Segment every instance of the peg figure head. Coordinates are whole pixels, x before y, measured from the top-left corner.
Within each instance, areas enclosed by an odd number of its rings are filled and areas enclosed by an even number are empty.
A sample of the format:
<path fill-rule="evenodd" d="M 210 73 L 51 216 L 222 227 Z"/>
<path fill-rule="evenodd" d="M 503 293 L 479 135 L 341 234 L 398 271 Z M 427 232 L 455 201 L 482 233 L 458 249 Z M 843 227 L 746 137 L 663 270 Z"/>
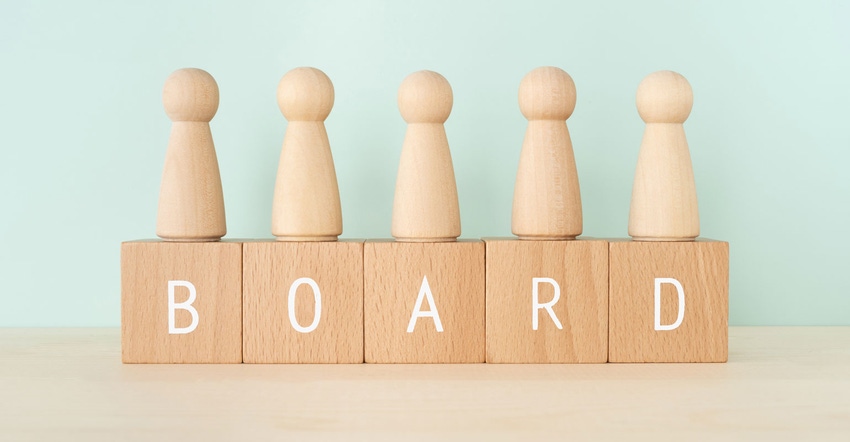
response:
<path fill-rule="evenodd" d="M 636 103 L 639 114 L 645 123 L 684 123 L 691 111 L 693 103 L 693 93 L 689 82 L 681 75 L 672 71 L 657 71 L 644 78 L 638 87 Z"/>
<path fill-rule="evenodd" d="M 422 70 L 409 75 L 401 84 L 398 94 L 398 105 L 401 115 L 407 123 L 444 123 L 448 118 L 451 112 L 453 103 L 453 94 L 450 84 L 443 76 L 435 72 Z"/>
<path fill-rule="evenodd" d="M 189 121 L 208 122 L 213 118 L 217 111 L 219 103 L 219 92 L 217 84 L 211 75 L 204 70 L 193 68 L 184 68 L 173 72 L 166 80 L 163 90 L 163 104 L 167 115 L 173 121 Z"/>
<path fill-rule="evenodd" d="M 324 121 L 331 111 L 334 103 L 334 87 L 328 76 L 320 70 L 309 67 L 299 67 L 290 71 L 283 76 L 278 85 L 277 94 L 278 105 L 285 118 L 289 121 Z"/>
<path fill-rule="evenodd" d="M 531 71 L 522 79 L 519 90 L 519 104 L 522 114 L 529 120 L 567 120 L 573 112 L 576 104 L 576 90 L 574 81 L 568 73 L 556 67 L 540 67 Z"/>

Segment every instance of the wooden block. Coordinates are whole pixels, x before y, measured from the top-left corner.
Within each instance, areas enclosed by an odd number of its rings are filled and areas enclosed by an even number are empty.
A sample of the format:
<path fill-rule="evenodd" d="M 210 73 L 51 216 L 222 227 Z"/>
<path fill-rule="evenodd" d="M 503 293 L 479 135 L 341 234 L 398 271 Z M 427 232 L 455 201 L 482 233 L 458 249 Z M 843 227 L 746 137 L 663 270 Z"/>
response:
<path fill-rule="evenodd" d="M 425 243 L 382 241 L 366 241 L 364 251 L 364 285 L 365 359 L 367 363 L 482 363 L 485 359 L 485 293 L 484 242 L 476 240 L 452 242 Z"/>
<path fill-rule="evenodd" d="M 583 239 L 566 241 L 549 241 L 487 238 L 486 243 L 486 346 L 488 363 L 605 363 L 608 357 L 608 242 L 603 240 Z"/>
<path fill-rule="evenodd" d="M 728 281 L 729 247 L 727 242 L 700 240 L 692 242 L 645 242 L 624 240 L 610 242 L 609 362 L 726 362 L 728 353 Z"/>
<path fill-rule="evenodd" d="M 242 244 L 238 242 L 166 242 L 151 240 L 122 243 L 121 253 L 122 329 L 122 361 L 126 363 L 242 363 Z"/>
<path fill-rule="evenodd" d="M 292 242 L 270 241 L 246 242 L 244 246 L 244 316 L 243 320 L 244 358 L 245 363 L 363 363 L 363 240 L 346 240 L 335 242 Z"/>

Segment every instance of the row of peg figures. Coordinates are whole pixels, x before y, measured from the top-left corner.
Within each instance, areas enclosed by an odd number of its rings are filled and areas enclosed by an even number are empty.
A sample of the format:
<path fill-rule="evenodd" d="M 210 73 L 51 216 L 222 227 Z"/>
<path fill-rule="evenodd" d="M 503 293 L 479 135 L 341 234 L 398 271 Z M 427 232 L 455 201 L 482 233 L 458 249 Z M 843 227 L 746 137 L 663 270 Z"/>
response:
<path fill-rule="evenodd" d="M 519 106 L 528 123 L 517 172 L 512 215 L 512 232 L 522 239 L 569 240 L 583 233 L 581 199 L 572 145 L 566 122 L 576 105 L 576 87 L 570 75 L 557 67 L 540 67 L 526 75 L 519 87 Z M 334 103 L 334 89 L 329 77 L 316 68 L 295 68 L 280 80 L 276 98 L 288 125 L 282 147 L 273 200 L 272 234 L 281 241 L 333 241 L 342 233 L 342 219 L 337 180 L 325 123 Z M 637 109 L 646 124 L 635 177 L 629 222 L 629 234 L 638 241 L 693 241 L 699 234 L 697 199 L 689 151 L 682 125 L 689 115 L 693 100 L 691 88 L 685 77 L 667 70 L 648 75 L 638 86 Z M 208 73 L 199 69 L 180 69 L 167 78 L 163 93 L 164 109 L 173 122 L 162 181 L 156 234 L 167 241 L 207 241 L 220 239 L 226 231 L 221 181 L 209 124 L 219 105 L 218 85 Z M 391 234 L 398 241 L 434 242 L 455 240 L 461 233 L 457 190 L 447 137 L 443 126 L 453 107 L 453 92 L 447 80 L 434 71 L 420 71 L 407 76 L 398 91 L 398 109 L 408 125 L 397 175 Z"/>

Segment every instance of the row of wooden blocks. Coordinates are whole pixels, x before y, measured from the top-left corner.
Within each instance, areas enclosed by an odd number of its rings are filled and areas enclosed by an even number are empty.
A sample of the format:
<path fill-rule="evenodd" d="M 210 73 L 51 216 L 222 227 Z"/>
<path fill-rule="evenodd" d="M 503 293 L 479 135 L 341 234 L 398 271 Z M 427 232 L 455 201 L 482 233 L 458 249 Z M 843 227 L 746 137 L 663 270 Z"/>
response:
<path fill-rule="evenodd" d="M 719 241 L 661 242 L 588 239 L 552 241 L 497 238 L 436 243 L 397 242 L 390 240 L 343 240 L 335 242 L 287 242 L 267 240 L 196 242 L 135 241 L 122 243 L 122 360 L 126 363 L 591 363 L 620 362 L 726 362 L 727 356 L 728 280 L 728 243 Z"/>

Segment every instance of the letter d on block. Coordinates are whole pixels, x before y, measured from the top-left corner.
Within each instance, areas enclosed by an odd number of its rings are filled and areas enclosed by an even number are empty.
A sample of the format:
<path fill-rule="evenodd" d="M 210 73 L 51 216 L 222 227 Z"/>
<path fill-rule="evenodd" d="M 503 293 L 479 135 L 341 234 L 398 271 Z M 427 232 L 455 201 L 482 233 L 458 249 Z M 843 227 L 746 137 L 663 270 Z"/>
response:
<path fill-rule="evenodd" d="M 180 280 L 168 280 L 168 320 L 169 334 L 187 334 L 192 332 L 197 328 L 199 321 L 199 316 L 197 311 L 192 305 L 196 298 L 196 289 L 192 282 Z M 176 327 L 175 322 L 175 309 L 187 310 L 191 314 L 192 320 L 191 324 L 186 327 Z M 175 287 L 187 287 L 189 294 L 188 299 L 180 303 L 175 303 Z"/>
<path fill-rule="evenodd" d="M 673 278 L 655 278 L 654 283 L 654 298 L 655 326 L 655 331 L 666 331 L 673 330 L 679 327 L 683 321 L 685 310 L 685 300 L 683 287 L 679 281 Z M 678 308 L 677 319 L 673 324 L 667 325 L 661 325 L 661 285 L 665 283 L 675 285 L 678 296 Z"/>

